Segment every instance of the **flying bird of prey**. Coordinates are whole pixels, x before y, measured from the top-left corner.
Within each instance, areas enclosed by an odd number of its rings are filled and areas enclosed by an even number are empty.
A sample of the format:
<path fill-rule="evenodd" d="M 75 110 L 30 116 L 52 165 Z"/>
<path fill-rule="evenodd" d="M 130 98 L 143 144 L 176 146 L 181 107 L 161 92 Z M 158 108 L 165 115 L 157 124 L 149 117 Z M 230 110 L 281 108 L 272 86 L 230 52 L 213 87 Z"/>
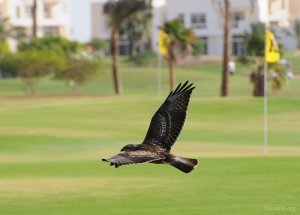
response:
<path fill-rule="evenodd" d="M 186 173 L 191 172 L 196 167 L 198 163 L 196 159 L 186 158 L 177 156 L 170 153 L 171 148 L 179 135 L 184 124 L 188 105 L 191 94 L 194 88 L 193 83 L 189 84 L 187 80 L 183 85 L 179 84 L 175 90 L 170 92 L 170 93 L 164 102 L 154 115 L 152 118 L 147 134 L 142 144 L 130 144 L 123 147 L 120 153 L 108 159 L 101 159 L 104 161 L 109 162 L 111 166 L 119 167 L 123 165 L 143 163 L 168 164 Z"/>

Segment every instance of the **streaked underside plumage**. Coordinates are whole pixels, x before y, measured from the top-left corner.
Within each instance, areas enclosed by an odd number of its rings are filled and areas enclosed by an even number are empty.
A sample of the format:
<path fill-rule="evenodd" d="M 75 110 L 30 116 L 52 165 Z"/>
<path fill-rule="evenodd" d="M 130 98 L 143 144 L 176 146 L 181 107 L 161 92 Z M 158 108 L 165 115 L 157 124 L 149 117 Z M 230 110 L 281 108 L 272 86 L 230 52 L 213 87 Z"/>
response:
<path fill-rule="evenodd" d="M 187 173 L 193 170 L 198 163 L 196 159 L 192 159 L 180 157 L 171 154 L 170 150 L 178 137 L 183 127 L 190 98 L 192 92 L 195 87 L 187 81 L 183 85 L 179 84 L 175 90 L 170 92 L 170 93 L 164 102 L 156 112 L 152 118 L 150 125 L 143 143 L 134 145 L 130 144 L 125 146 L 121 149 L 122 152 L 108 159 L 102 159 L 117 167 L 123 165 L 149 162 L 152 163 L 167 163 Z"/>

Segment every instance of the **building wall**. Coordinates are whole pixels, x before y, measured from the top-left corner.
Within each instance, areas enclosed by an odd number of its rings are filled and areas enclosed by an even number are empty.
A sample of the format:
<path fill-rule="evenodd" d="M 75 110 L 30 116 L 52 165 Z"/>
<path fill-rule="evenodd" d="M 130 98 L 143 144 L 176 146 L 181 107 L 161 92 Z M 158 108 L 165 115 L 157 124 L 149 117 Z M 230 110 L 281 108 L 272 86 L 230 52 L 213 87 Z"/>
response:
<path fill-rule="evenodd" d="M 105 40 L 109 40 L 110 38 L 110 28 L 109 28 L 107 20 L 104 13 L 103 12 L 103 3 L 97 2 L 95 2 L 91 4 L 91 24 L 92 28 L 91 29 L 91 37 L 94 38 L 100 38 Z"/>
<path fill-rule="evenodd" d="M 157 52 L 158 50 L 158 39 L 159 29 L 163 24 L 166 19 L 166 6 L 164 5 L 162 6 L 154 7 L 152 10 L 152 42 L 153 50 Z"/>
<path fill-rule="evenodd" d="M 179 17 L 183 18 L 185 27 L 192 28 L 199 37 L 206 43 L 207 51 L 205 54 L 216 56 L 221 56 L 223 53 L 223 20 L 222 16 L 223 10 L 223 1 L 214 0 L 167 0 L 165 7 L 160 8 L 160 12 L 165 14 L 160 17 L 165 17 L 165 19 L 156 20 L 154 25 L 163 25 L 163 21 L 171 20 Z M 232 18 L 232 42 L 233 44 L 232 49 L 234 55 L 240 55 L 244 53 L 244 46 L 242 37 L 245 33 L 250 31 L 250 27 L 251 23 L 261 21 L 259 22 L 264 22 L 267 20 L 274 25 L 284 28 L 289 28 L 291 24 L 289 10 L 290 7 L 289 0 L 231 0 Z M 192 14 L 204 14 L 206 22 L 205 27 L 199 28 L 192 25 Z M 289 50 L 295 49 L 294 40 L 293 38 L 281 36 L 281 43 Z M 157 41 L 158 30 L 154 30 L 153 35 L 154 41 Z M 154 17 L 159 13 L 155 11 Z"/>
<path fill-rule="evenodd" d="M 37 0 L 37 36 L 52 35 L 56 35 L 68 38 L 70 38 L 70 0 Z M 22 28 L 27 35 L 32 36 L 32 0 L 1 0 L 1 17 L 8 17 L 12 26 Z M 17 41 L 10 39 L 8 42 L 13 50 L 15 50 Z"/>
<path fill-rule="evenodd" d="M 206 42 L 207 50 L 205 54 L 217 56 L 221 56 L 223 51 L 223 20 L 222 16 L 223 10 L 223 6 L 217 2 L 213 2 L 212 0 L 168 0 L 166 5 L 160 10 L 165 12 L 165 20 L 171 20 L 179 17 L 179 16 L 183 17 L 185 27 L 189 28 L 193 28 L 195 32 L 202 40 Z M 234 27 L 232 27 L 232 35 L 237 36 L 233 39 L 239 41 L 238 37 L 244 34 L 245 32 L 250 30 L 250 23 L 259 20 L 258 10 L 258 6 L 256 1 L 252 6 L 249 0 L 232 0 L 232 14 L 242 14 L 244 19 L 240 21 L 236 21 Z M 206 22 L 205 27 L 199 28 L 193 26 L 192 22 L 192 18 L 193 14 L 204 14 Z M 156 42 L 157 38 L 157 35 L 152 35 Z M 152 33 L 157 34 L 155 31 Z"/>
<path fill-rule="evenodd" d="M 280 27 L 288 27 L 290 24 L 289 4 L 289 0 L 268 0 L 268 8 L 269 20 L 270 24 L 274 24 Z"/>
<path fill-rule="evenodd" d="M 298 0 L 289 0 L 289 6 L 290 20 L 293 21 L 296 19 L 300 20 L 300 1 Z"/>
<path fill-rule="evenodd" d="M 37 14 L 38 36 L 42 36 L 47 34 L 51 34 L 51 30 L 55 34 L 65 37 L 70 38 L 69 17 L 69 8 L 70 0 L 37 0 Z M 12 25 L 18 27 L 22 27 L 29 31 L 32 27 L 32 17 L 31 15 L 32 1 L 16 0 L 3 0 L 4 6 L 2 15 L 5 17 L 9 17 Z M 50 10 L 46 13 L 46 7 Z"/>

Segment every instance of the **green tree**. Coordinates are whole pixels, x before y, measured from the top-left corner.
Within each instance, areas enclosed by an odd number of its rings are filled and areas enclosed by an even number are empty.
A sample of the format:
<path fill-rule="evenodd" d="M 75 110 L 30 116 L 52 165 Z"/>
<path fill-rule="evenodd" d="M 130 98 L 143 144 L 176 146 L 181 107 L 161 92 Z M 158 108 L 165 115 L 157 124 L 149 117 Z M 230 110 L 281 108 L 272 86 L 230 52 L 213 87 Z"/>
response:
<path fill-rule="evenodd" d="M 147 7 L 147 2 L 144 0 L 121 0 L 117 1 L 111 0 L 104 4 L 104 12 L 108 19 L 109 24 L 111 28 L 111 43 L 112 65 L 112 71 L 114 88 L 116 95 L 121 95 L 123 92 L 121 80 L 118 68 L 119 42 L 119 34 L 122 23 L 132 16 L 138 12 L 145 10 Z"/>
<path fill-rule="evenodd" d="M 9 52 L 9 47 L 7 43 L 7 39 L 9 38 L 13 38 L 14 37 L 14 33 L 16 29 L 11 26 L 9 20 L 9 18 L 4 18 L 0 17 L 0 63 L 2 60 L 3 55 Z M 2 76 L 2 72 L 0 69 L 0 79 Z"/>
<path fill-rule="evenodd" d="M 9 37 L 12 37 L 13 33 L 13 29 L 10 25 L 9 20 L 9 18 L 0 18 L 0 40 L 1 42 L 5 42 Z"/>
<path fill-rule="evenodd" d="M 95 75 L 100 72 L 103 72 L 104 66 L 104 64 L 98 59 L 94 59 L 80 58 L 78 59 L 72 59 L 68 62 L 66 67 L 64 69 L 60 70 L 56 70 L 55 77 L 57 79 L 65 81 L 66 84 L 73 89 L 73 92 L 76 92 L 78 87 L 87 81 Z"/>
<path fill-rule="evenodd" d="M 92 39 L 91 43 L 89 44 L 92 45 L 94 51 L 97 52 L 107 53 L 109 50 L 109 43 L 106 41 L 102 39 L 94 38 L 96 39 Z"/>
<path fill-rule="evenodd" d="M 185 28 L 180 20 L 176 19 L 175 19 L 165 23 L 163 27 L 161 29 L 168 34 L 169 39 L 167 47 L 168 51 L 166 58 L 168 62 L 169 72 L 169 74 L 170 90 L 174 90 L 174 89 L 176 85 L 176 75 L 174 69 L 175 64 L 178 56 L 183 57 L 190 54 L 195 54 L 193 55 L 199 54 L 200 40 L 193 31 L 192 29 Z"/>
<path fill-rule="evenodd" d="M 245 39 L 247 46 L 247 53 L 249 56 L 262 57 L 264 56 L 265 38 L 265 27 L 264 23 L 256 22 L 258 23 L 252 23 L 250 27 L 251 29 L 250 34 L 246 32 Z"/>
<path fill-rule="evenodd" d="M 41 77 L 45 76 L 56 71 L 62 70 L 66 65 L 65 59 L 60 56 L 56 53 L 51 51 L 48 52 L 32 50 L 30 51 L 19 52 L 15 54 L 10 54 L 5 57 L 4 60 L 5 67 L 10 69 L 11 71 L 15 71 L 22 80 L 25 86 L 25 91 L 31 94 L 35 94 L 37 85 Z"/>
<path fill-rule="evenodd" d="M 32 41 L 28 42 L 21 42 L 18 47 L 19 52 L 30 51 L 42 51 L 46 52 L 50 51 L 55 52 L 55 53 L 64 55 L 66 57 L 70 57 L 73 55 L 78 54 L 82 49 L 83 51 L 83 46 L 77 42 L 73 41 L 70 41 L 64 38 L 55 36 L 47 36 L 39 38 L 34 38 Z"/>
<path fill-rule="evenodd" d="M 146 10 L 140 12 L 129 18 L 121 25 L 120 34 L 122 36 L 126 36 L 124 37 L 128 38 L 129 44 L 129 58 L 132 59 L 132 57 L 138 53 L 138 48 L 141 44 L 145 44 L 149 43 L 151 34 L 151 22 L 152 18 L 151 9 L 152 7 L 149 1 L 149 5 L 148 5 Z"/>
<path fill-rule="evenodd" d="M 297 47 L 299 50 L 300 46 L 300 20 L 296 19 L 294 22 L 294 29 L 296 34 L 297 40 Z"/>

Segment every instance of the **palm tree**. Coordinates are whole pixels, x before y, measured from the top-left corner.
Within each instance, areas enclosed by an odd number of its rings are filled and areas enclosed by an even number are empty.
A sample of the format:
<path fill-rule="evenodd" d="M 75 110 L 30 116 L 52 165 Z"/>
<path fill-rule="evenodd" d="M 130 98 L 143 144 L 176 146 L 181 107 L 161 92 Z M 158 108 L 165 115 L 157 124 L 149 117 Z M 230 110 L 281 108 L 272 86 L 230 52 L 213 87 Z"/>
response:
<path fill-rule="evenodd" d="M 222 77 L 221 92 L 221 96 L 226 97 L 228 94 L 228 81 L 229 71 L 228 64 L 230 60 L 231 50 L 231 0 L 224 0 L 224 11 L 225 9 L 224 18 L 224 40 L 223 59 L 223 68 Z"/>
<path fill-rule="evenodd" d="M 119 33 L 122 23 L 135 14 L 146 9 L 148 5 L 146 0 L 118 0 L 120 1 L 113 0 L 109 0 L 104 6 L 104 12 L 106 15 L 111 28 L 111 46 L 112 62 L 112 66 L 113 82 L 116 95 L 121 95 L 123 92 L 120 76 L 118 69 L 119 42 Z"/>
<path fill-rule="evenodd" d="M 147 43 L 150 41 L 150 37 L 151 31 L 150 33 L 151 28 L 151 24 L 152 16 L 150 8 L 149 10 L 142 12 L 144 13 L 139 13 L 131 17 L 122 24 L 120 31 L 121 36 L 124 36 L 123 35 L 127 37 L 129 41 L 129 57 L 131 60 L 133 56 L 137 53 L 139 45 Z"/>
<path fill-rule="evenodd" d="M 165 23 L 163 27 L 161 28 L 164 32 L 168 34 L 168 39 L 167 46 L 168 52 L 166 56 L 167 62 L 168 60 L 169 74 L 170 90 L 174 90 L 174 89 L 176 85 L 176 75 L 174 69 L 178 53 L 181 57 L 184 57 L 189 54 L 200 54 L 196 52 L 199 51 L 200 44 L 200 40 L 199 39 L 193 31 L 192 29 L 188 29 L 184 27 L 182 21 L 177 19 L 175 19 Z"/>
<path fill-rule="evenodd" d="M 32 13 L 32 38 L 35 38 L 37 35 L 37 0 L 33 0 Z"/>

